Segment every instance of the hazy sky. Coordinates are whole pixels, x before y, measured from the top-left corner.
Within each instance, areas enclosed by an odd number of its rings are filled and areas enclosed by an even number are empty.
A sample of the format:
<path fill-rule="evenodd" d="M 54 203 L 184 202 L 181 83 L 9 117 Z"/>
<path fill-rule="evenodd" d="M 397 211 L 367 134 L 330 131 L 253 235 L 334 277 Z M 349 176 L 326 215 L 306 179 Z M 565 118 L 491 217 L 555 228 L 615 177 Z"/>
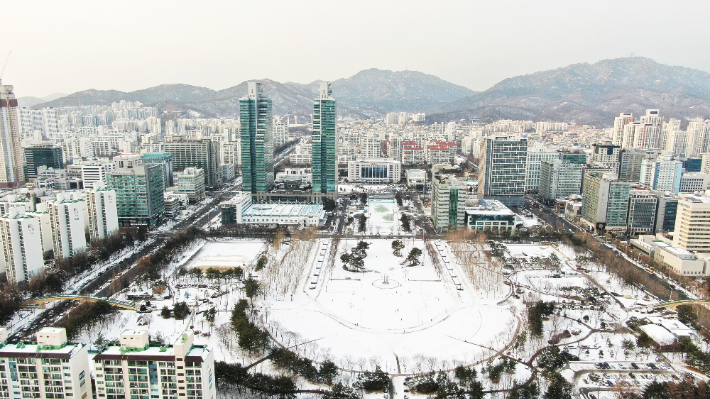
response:
<path fill-rule="evenodd" d="M 363 69 L 417 70 L 475 90 L 483 90 L 508 77 L 585 62 L 631 55 L 644 56 L 666 64 L 679 65 L 710 71 L 710 33 L 706 18 L 710 13 L 710 1 L 608 1 L 544 0 L 434 1 L 343 1 L 253 0 L 248 2 L 199 0 L 141 1 L 51 0 L 17 1 L 1 0 L 0 69 L 9 50 L 13 51 L 2 82 L 14 85 L 16 96 L 44 96 L 57 92 L 69 93 L 90 88 L 130 91 L 166 83 L 185 83 L 220 90 L 250 79 L 267 78 L 305 83 L 320 79 L 331 80 L 348 77 Z"/>

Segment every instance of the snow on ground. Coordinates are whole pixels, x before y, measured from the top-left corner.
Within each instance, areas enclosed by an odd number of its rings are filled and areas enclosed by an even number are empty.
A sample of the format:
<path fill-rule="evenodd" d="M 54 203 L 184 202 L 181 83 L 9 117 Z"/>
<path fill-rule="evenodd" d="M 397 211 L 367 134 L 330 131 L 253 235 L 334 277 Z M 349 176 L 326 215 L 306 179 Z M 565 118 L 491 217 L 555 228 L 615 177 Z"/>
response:
<path fill-rule="evenodd" d="M 252 241 L 213 242 L 206 244 L 197 258 L 187 267 L 205 269 L 212 267 L 219 269 L 238 267 L 243 267 L 255 261 L 256 256 L 264 247 L 264 242 L 256 240 Z"/>
<path fill-rule="evenodd" d="M 418 372 L 415 359 L 422 358 L 446 359 L 450 364 L 470 364 L 489 356 L 501 349 L 512 339 L 518 322 L 508 308 L 474 300 L 467 291 L 458 291 L 448 275 L 437 273 L 428 255 L 423 256 L 423 265 L 411 267 L 402 265 L 403 258 L 394 256 L 391 247 L 391 240 L 368 240 L 371 244 L 365 263 L 366 273 L 357 273 L 343 270 L 339 255 L 355 246 L 356 240 L 342 242 L 336 256 L 335 266 L 331 272 L 319 272 L 320 281 L 313 290 L 308 278 L 303 279 L 302 287 L 291 299 L 280 297 L 267 298 L 269 329 L 284 345 L 314 341 L 320 350 L 345 369 L 360 369 L 360 363 L 374 361 L 387 371 L 394 373 Z M 401 252 L 406 255 L 413 246 L 425 250 L 421 240 L 405 240 L 406 248 Z M 317 269 L 316 259 L 307 272 L 311 274 Z"/>
<path fill-rule="evenodd" d="M 385 235 L 398 233 L 400 229 L 400 224 L 398 208 L 394 200 L 386 199 L 372 199 L 368 201 L 368 218 L 369 230 L 373 230 L 377 234 L 381 234 Z"/>

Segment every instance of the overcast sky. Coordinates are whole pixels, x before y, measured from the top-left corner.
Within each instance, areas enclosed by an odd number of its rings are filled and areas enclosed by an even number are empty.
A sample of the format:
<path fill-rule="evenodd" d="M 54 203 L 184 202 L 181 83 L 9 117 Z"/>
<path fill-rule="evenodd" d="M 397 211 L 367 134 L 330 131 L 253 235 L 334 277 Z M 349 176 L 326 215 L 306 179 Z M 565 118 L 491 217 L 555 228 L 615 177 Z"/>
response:
<path fill-rule="evenodd" d="M 579 63 L 632 55 L 649 57 L 659 62 L 710 71 L 710 37 L 707 17 L 710 13 L 710 1 L 627 1 L 621 0 L 567 1 L 493 0 L 487 1 L 368 1 L 307 1 L 289 0 L 215 1 L 203 0 L 141 1 L 51 0 L 18 1 L 0 0 L 1 29 L 0 40 L 0 69 L 9 50 L 13 50 L 2 81 L 15 86 L 16 96 L 45 96 L 57 92 L 70 93 L 91 88 L 130 91 L 168 83 L 185 83 L 220 90 L 250 79 L 266 78 L 303 83 L 348 77 L 364 69 L 417 70 L 475 90 L 485 90 L 504 78 Z"/>

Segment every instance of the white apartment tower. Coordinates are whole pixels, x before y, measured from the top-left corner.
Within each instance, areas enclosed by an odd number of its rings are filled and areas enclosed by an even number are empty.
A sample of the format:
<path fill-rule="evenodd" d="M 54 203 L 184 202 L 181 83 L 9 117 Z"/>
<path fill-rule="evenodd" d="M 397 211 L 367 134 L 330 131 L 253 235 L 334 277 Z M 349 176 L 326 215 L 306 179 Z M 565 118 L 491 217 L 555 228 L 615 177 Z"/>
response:
<path fill-rule="evenodd" d="M 93 358 L 96 374 L 96 390 L 99 398 L 108 399 L 149 398 L 154 399 L 216 399 L 216 388 L 214 370 L 214 353 L 210 347 L 193 345 L 194 335 L 190 332 L 183 333 L 172 346 L 150 346 L 148 331 L 126 330 L 120 336 L 120 346 L 109 346 Z"/>
<path fill-rule="evenodd" d="M 7 214 L 0 218 L 1 245 L 3 255 L 0 266 L 0 272 L 5 271 L 9 282 L 19 283 L 31 281 L 32 277 L 40 273 L 43 269 L 44 265 L 42 237 L 39 219 L 26 214 L 23 208 L 11 208 Z"/>
<path fill-rule="evenodd" d="M 91 379 L 89 367 L 87 346 L 83 344 L 68 343 L 65 328 L 45 327 L 36 334 L 36 343 L 29 344 L 21 343 L 14 344 L 6 343 L 7 334 L 5 328 L 0 328 L 0 397 L 10 399 L 93 399 Z"/>
<path fill-rule="evenodd" d="M 63 258 L 69 258 L 78 252 L 83 251 L 87 248 L 85 233 L 84 208 L 85 204 L 83 200 L 75 199 L 71 193 L 59 193 L 56 198 L 47 202 L 47 208 L 50 215 L 54 242 L 54 255 L 56 259 Z"/>
<path fill-rule="evenodd" d="M 86 190 L 86 204 L 88 211 L 90 237 L 92 241 L 108 237 L 118 230 L 118 216 L 115 190 L 111 190 L 107 189 L 105 183 L 99 182 L 94 184 L 94 187 Z"/>
<path fill-rule="evenodd" d="M 621 146 L 624 132 L 624 127 L 634 121 L 632 113 L 620 113 L 619 117 L 616 117 L 614 121 L 614 125 L 612 133 L 612 144 L 619 146 Z"/>
<path fill-rule="evenodd" d="M 24 182 L 23 159 L 23 150 L 21 146 L 21 130 L 20 120 L 18 116 L 18 103 L 13 91 L 13 86 L 9 85 L 4 85 L 0 82 L 0 186 L 16 186 Z"/>

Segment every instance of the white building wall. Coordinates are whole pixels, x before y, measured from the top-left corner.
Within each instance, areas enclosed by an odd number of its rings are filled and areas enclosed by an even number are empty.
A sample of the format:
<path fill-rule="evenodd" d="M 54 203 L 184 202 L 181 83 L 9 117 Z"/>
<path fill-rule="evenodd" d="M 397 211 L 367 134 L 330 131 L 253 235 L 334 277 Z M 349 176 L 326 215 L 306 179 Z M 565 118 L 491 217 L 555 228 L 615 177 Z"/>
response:
<path fill-rule="evenodd" d="M 0 223 L 2 235 L 2 247 L 4 260 L 8 281 L 17 283 L 22 282 L 28 282 L 43 269 L 44 264 L 40 226 L 38 220 L 28 215 L 21 209 L 12 209 L 6 217 L 0 218 Z"/>

